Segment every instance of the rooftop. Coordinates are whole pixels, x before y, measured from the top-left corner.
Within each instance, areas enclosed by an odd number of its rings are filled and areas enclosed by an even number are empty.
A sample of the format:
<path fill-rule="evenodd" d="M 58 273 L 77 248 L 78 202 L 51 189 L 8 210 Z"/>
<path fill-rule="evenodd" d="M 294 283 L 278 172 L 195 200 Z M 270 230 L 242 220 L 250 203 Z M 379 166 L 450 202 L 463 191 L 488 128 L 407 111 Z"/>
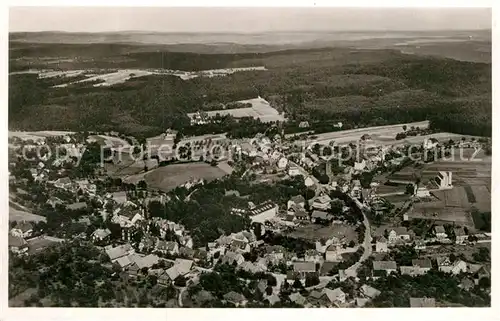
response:
<path fill-rule="evenodd" d="M 376 270 L 388 270 L 390 269 L 395 270 L 397 269 L 397 265 L 395 261 L 373 261 L 373 269 Z"/>

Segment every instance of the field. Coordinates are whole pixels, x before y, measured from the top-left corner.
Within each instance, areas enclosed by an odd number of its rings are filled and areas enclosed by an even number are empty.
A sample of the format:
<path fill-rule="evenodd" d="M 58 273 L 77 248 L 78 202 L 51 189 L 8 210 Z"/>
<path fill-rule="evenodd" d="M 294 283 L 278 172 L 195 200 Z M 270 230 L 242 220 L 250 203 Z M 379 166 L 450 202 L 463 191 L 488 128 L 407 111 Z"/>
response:
<path fill-rule="evenodd" d="M 226 109 L 220 110 L 210 111 L 206 112 L 208 117 L 213 117 L 217 115 L 217 114 L 222 116 L 227 115 L 231 115 L 236 118 L 248 117 L 257 118 L 263 122 L 284 121 L 284 117 L 280 115 L 278 111 L 270 106 L 270 104 L 265 100 L 259 97 L 259 98 L 238 101 L 238 103 L 246 104 L 249 103 L 253 107 L 245 108 Z M 187 113 L 188 117 L 192 118 L 197 113 Z"/>
<path fill-rule="evenodd" d="M 429 121 L 422 121 L 420 122 L 415 122 L 411 123 L 382 126 L 369 127 L 365 128 L 347 130 L 324 133 L 313 135 L 317 138 L 315 138 L 306 142 L 313 143 L 311 142 L 327 145 L 330 141 L 334 141 L 338 144 L 346 144 L 359 141 L 362 136 L 366 134 L 373 137 L 373 143 L 384 145 L 391 145 L 400 141 L 396 141 L 395 138 L 396 134 L 403 132 L 403 125 L 405 125 L 409 128 L 412 126 L 424 129 L 429 127 Z M 376 136 L 389 136 L 394 138 L 390 140 L 384 137 L 380 140 L 377 140 Z"/>
<path fill-rule="evenodd" d="M 148 172 L 131 176 L 123 179 L 124 181 L 131 182 L 137 182 L 142 179 L 145 180 L 149 187 L 165 191 L 169 191 L 191 180 L 205 179 L 209 181 L 220 178 L 226 175 L 224 171 L 217 167 L 204 163 L 189 163 L 185 164 L 177 164 L 161 167 Z"/>
<path fill-rule="evenodd" d="M 289 234 L 290 237 L 306 239 L 312 241 L 317 241 L 321 239 L 328 239 L 334 236 L 338 238 L 347 242 L 351 241 L 351 240 L 357 243 L 357 234 L 352 226 L 346 225 L 332 224 L 334 225 L 325 226 L 314 224 L 311 224 L 299 227 Z"/>
<path fill-rule="evenodd" d="M 38 215 L 16 209 L 12 207 L 9 207 L 9 221 L 15 221 L 19 222 L 24 221 L 31 221 L 35 222 L 46 221 L 46 217 Z"/>

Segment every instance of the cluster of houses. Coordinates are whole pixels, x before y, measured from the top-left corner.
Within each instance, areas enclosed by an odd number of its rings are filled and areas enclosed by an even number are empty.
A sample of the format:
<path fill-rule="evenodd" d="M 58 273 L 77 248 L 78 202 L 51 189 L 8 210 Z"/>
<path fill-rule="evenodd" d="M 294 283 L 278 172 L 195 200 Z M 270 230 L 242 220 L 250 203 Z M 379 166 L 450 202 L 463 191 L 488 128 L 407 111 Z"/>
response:
<path fill-rule="evenodd" d="M 443 225 L 436 225 L 434 228 L 434 235 L 436 236 L 428 239 L 416 238 L 414 232 L 404 227 L 397 227 L 387 230 L 388 232 L 387 237 L 383 236 L 377 237 L 375 241 L 375 252 L 380 253 L 384 253 L 389 252 L 391 248 L 401 245 L 406 245 L 413 244 L 415 250 L 426 250 L 426 243 L 433 243 L 437 242 L 443 244 L 449 244 L 453 243 L 450 237 L 447 233 Z M 458 226 L 453 228 L 453 232 L 455 236 L 455 244 L 462 244 L 466 243 L 469 237 L 464 228 L 465 227 Z"/>

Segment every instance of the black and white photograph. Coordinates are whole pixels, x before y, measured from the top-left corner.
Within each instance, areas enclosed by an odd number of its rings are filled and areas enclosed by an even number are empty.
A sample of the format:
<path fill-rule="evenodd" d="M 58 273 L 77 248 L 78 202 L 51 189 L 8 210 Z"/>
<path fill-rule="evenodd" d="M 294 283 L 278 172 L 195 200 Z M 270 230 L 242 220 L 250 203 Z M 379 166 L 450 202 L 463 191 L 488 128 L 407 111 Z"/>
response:
<path fill-rule="evenodd" d="M 45 6 L 11 6 L 8 10 L 8 91 L 8 146 L 3 197 L 8 198 L 4 274 L 8 274 L 8 308 L 364 308 L 492 308 L 492 126 L 492 8 L 430 7 L 131 7 L 115 5 L 107 7 Z"/>

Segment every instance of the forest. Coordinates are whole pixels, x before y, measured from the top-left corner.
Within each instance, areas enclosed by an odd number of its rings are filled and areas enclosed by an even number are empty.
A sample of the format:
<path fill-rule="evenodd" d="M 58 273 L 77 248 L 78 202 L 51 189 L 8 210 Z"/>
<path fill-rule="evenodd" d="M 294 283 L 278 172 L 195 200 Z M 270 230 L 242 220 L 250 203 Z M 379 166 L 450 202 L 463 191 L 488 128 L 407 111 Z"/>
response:
<path fill-rule="evenodd" d="M 91 87 L 91 84 L 52 88 L 63 80 L 57 78 L 39 79 L 33 74 L 9 75 L 9 128 L 25 130 L 91 130 L 104 131 L 112 129 L 128 134 L 143 136 L 157 135 L 170 127 L 189 134 L 211 133 L 222 129 L 236 132 L 234 137 L 249 136 L 269 125 L 256 122 L 247 124 L 245 132 L 237 132 L 238 121 L 229 118 L 222 122 L 192 128 L 186 113 L 215 108 L 219 105 L 260 96 L 268 100 L 272 106 L 285 113 L 290 124 L 287 131 L 294 132 L 299 121 L 308 120 L 312 130 L 320 132 L 336 130 L 333 125 L 340 121 L 348 128 L 371 126 L 426 120 L 431 120 L 431 126 L 438 130 L 477 135 L 491 136 L 491 64 L 465 62 L 442 58 L 406 55 L 390 50 L 361 50 L 353 52 L 346 49 L 332 48 L 281 51 L 262 54 L 201 54 L 158 51 L 145 47 L 125 45 L 60 45 L 44 48 L 44 54 L 61 56 L 79 53 L 81 57 L 70 66 L 58 64 L 58 69 L 85 68 L 96 72 L 101 70 L 100 62 L 119 68 L 169 68 L 183 70 L 194 70 L 241 66 L 264 66 L 269 70 L 240 72 L 223 77 L 197 78 L 186 81 L 174 76 L 146 76 L 108 87 Z M 29 47 L 11 50 L 10 63 L 12 67 L 20 63 L 16 58 L 35 59 L 35 51 Z M 95 66 L 77 65 L 89 59 Z"/>

